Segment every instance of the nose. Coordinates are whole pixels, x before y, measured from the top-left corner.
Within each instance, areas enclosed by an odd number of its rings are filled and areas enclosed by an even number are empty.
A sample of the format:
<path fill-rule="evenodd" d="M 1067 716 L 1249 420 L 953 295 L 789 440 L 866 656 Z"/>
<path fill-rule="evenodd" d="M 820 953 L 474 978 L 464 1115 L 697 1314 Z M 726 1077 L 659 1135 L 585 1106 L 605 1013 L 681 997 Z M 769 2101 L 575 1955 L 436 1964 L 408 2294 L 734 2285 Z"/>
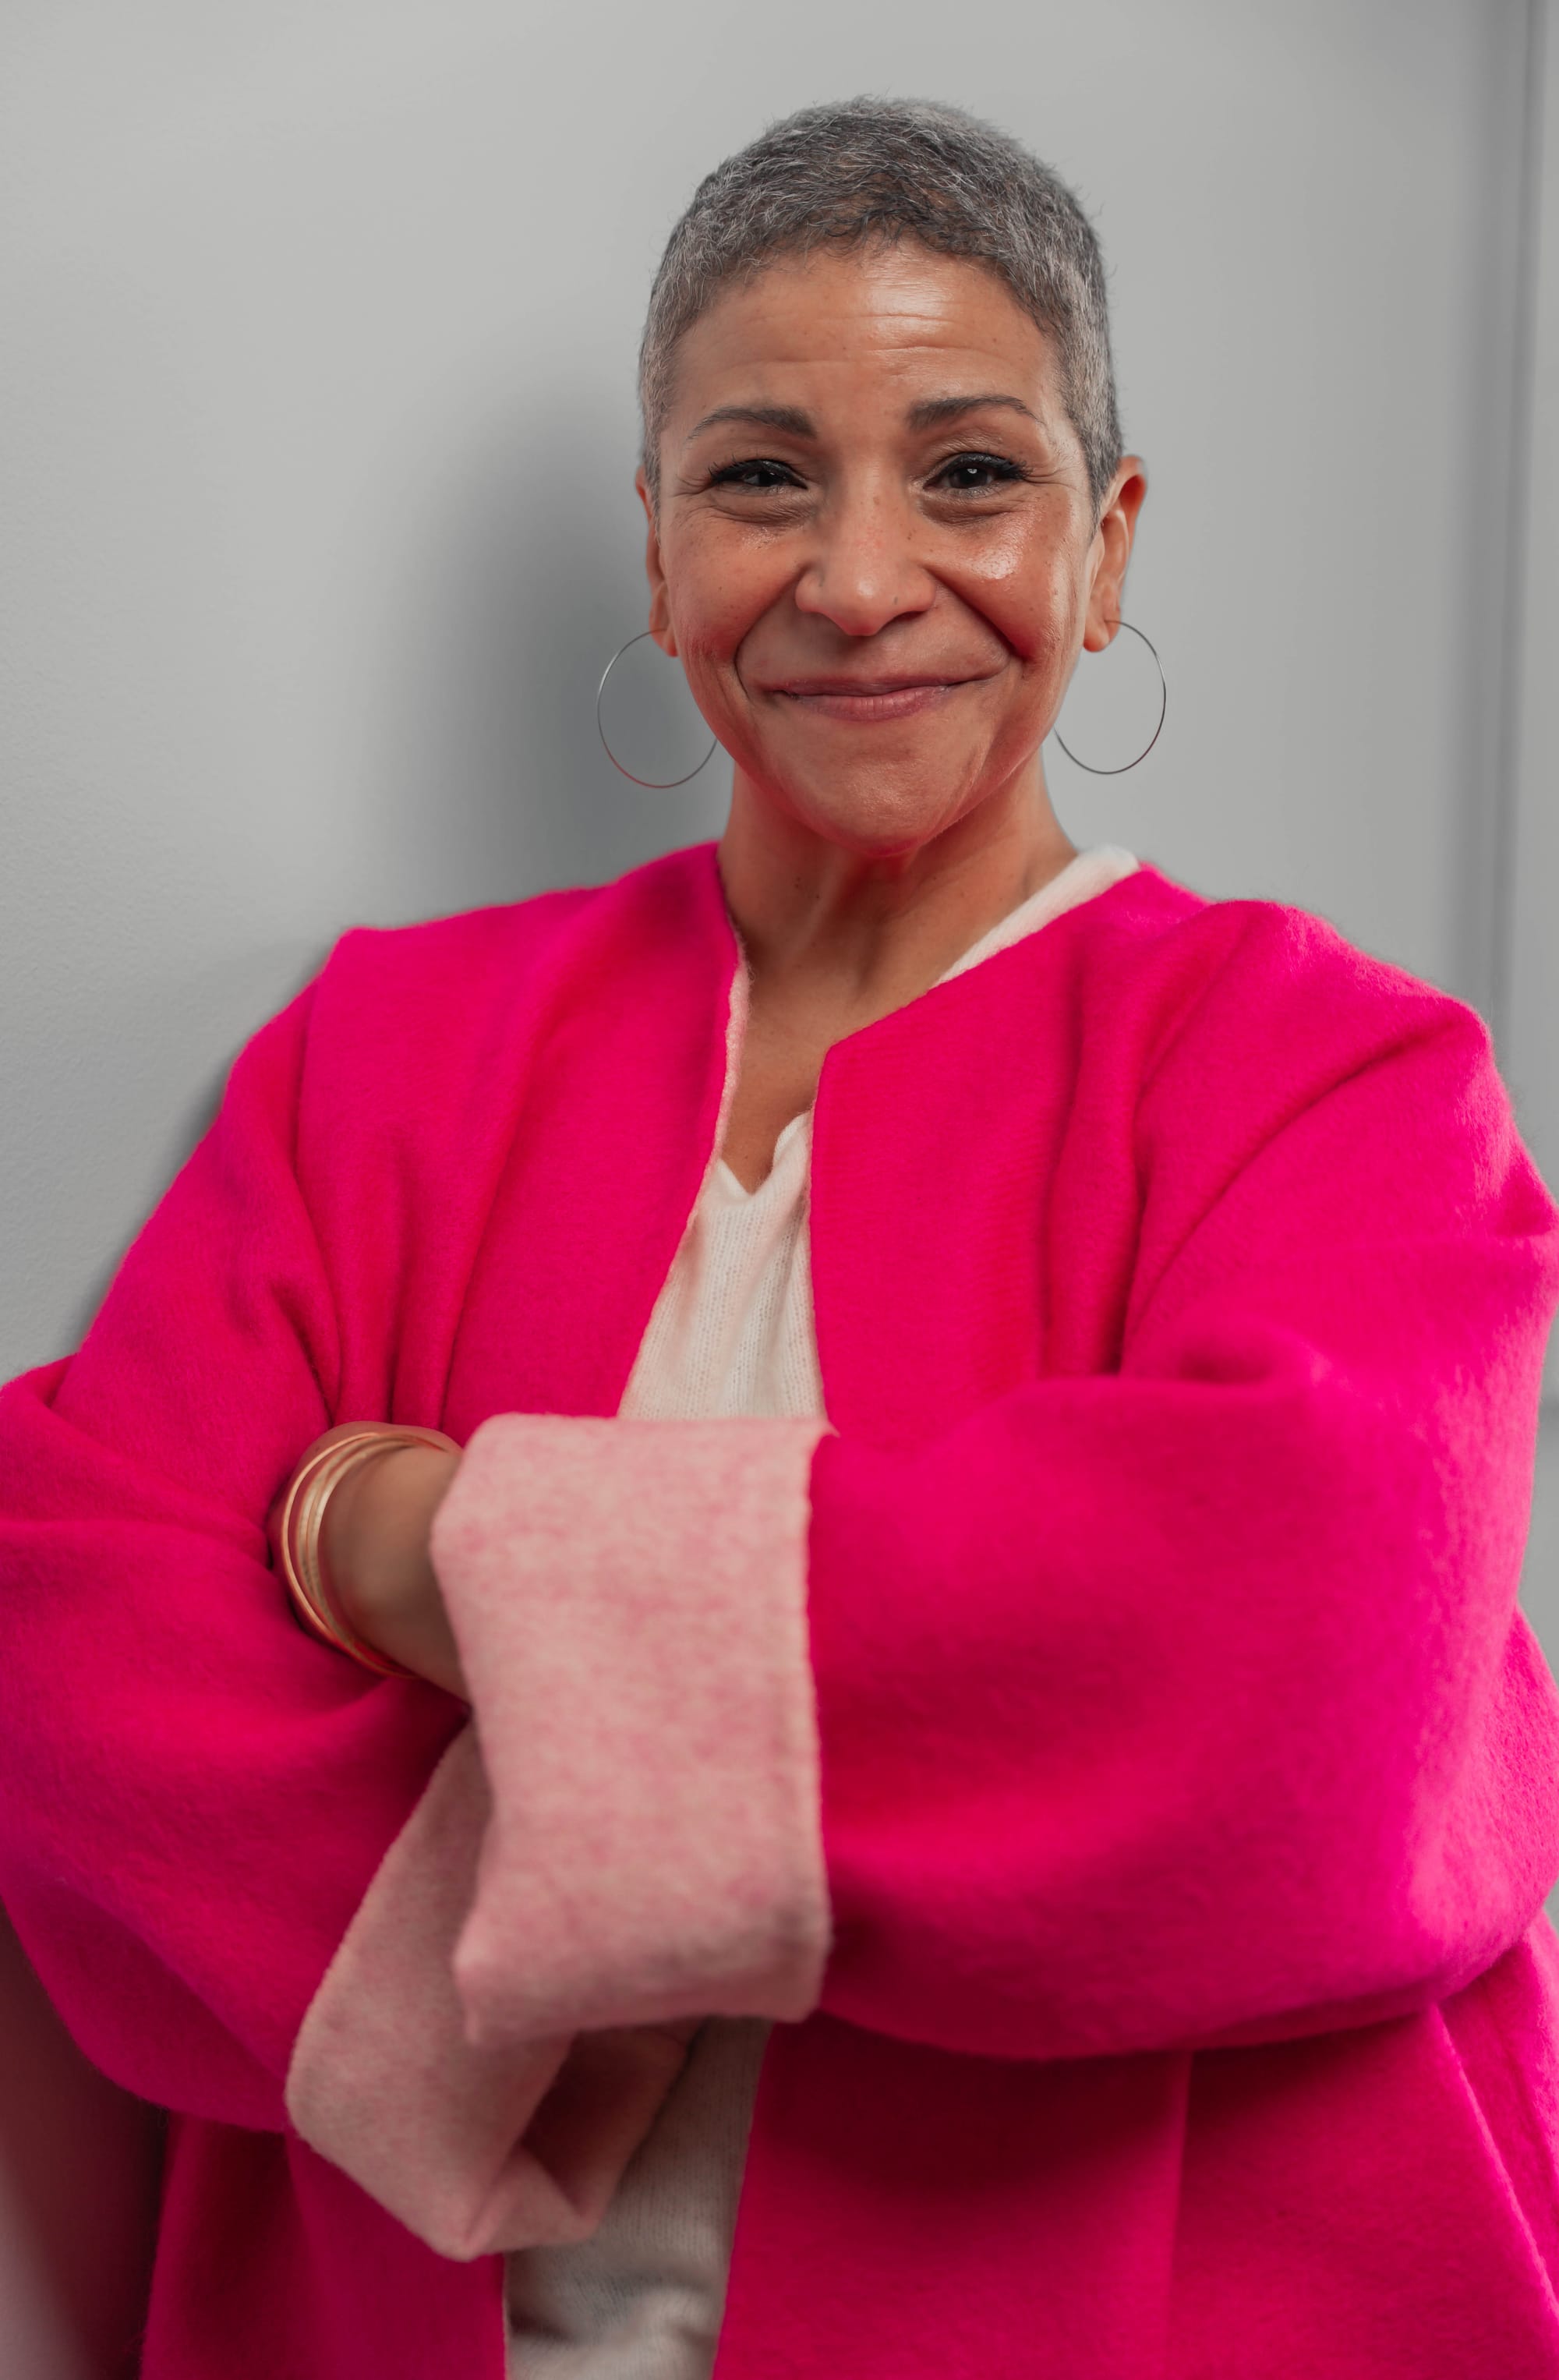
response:
<path fill-rule="evenodd" d="M 935 580 L 914 551 L 914 520 L 888 488 L 862 488 L 826 506 L 816 524 L 816 544 L 794 586 L 794 601 L 799 611 L 828 619 L 845 636 L 869 638 L 897 618 L 925 612 L 935 600 Z"/>

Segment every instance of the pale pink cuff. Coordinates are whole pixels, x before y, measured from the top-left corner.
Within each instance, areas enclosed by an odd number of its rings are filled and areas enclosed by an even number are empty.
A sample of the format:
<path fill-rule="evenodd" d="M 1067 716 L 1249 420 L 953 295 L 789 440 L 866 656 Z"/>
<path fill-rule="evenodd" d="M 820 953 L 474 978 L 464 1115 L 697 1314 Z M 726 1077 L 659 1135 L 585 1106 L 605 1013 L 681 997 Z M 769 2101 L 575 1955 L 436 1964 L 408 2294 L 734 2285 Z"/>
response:
<path fill-rule="evenodd" d="M 684 2042 L 655 2028 L 601 2032 L 572 2045 L 565 2033 L 496 2048 L 471 2047 L 450 1968 L 454 1942 L 468 1911 L 489 1802 L 474 1730 L 467 1726 L 447 1752 L 417 1809 L 386 1856 L 309 2008 L 294 2048 L 285 2096 L 296 2130 L 439 2252 L 454 2258 L 583 2240 L 596 2228 L 632 2152 L 647 2131 L 685 2057 Z"/>
<path fill-rule="evenodd" d="M 575 2033 L 719 2014 L 801 2019 L 816 2004 L 828 1942 L 828 1905 L 820 1832 L 817 1734 L 806 1617 L 810 1467 L 820 1421 L 672 1422 L 503 1415 L 477 1430 L 433 1526 L 433 1558 L 458 1644 L 493 1799 L 472 1910 L 454 1952 L 454 1975 L 473 2044 L 539 2044 Z"/>

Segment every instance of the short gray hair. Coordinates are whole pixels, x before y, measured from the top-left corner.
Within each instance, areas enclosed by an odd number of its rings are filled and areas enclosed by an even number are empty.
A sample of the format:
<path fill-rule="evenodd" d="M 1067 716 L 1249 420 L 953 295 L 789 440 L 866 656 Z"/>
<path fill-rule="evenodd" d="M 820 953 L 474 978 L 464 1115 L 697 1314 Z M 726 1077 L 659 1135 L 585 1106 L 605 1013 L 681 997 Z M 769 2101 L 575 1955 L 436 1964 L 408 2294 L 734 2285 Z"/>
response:
<path fill-rule="evenodd" d="M 1082 444 L 1095 511 L 1121 458 L 1122 444 L 1110 346 L 1105 271 L 1098 241 L 1075 196 L 1057 174 L 1009 136 L 956 108 L 934 103 L 863 97 L 802 110 L 775 124 L 705 177 L 671 235 L 653 285 L 639 362 L 644 467 L 652 499 L 659 501 L 659 443 L 671 399 L 677 342 L 729 284 L 750 279 L 780 257 L 908 237 L 939 252 L 985 264 L 1000 275 L 1025 311 L 1056 344 L 1068 412 Z"/>

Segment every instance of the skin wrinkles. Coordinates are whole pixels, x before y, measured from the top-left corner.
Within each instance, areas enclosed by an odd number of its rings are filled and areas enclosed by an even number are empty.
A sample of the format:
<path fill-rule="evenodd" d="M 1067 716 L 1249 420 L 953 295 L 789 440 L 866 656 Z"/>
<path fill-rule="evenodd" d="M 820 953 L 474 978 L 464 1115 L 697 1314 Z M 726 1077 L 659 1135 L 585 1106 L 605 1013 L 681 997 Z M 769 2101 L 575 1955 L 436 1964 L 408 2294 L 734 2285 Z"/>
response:
<path fill-rule="evenodd" d="M 919 995 L 986 929 L 1061 868 L 1074 851 L 1053 812 L 1039 757 L 1080 652 L 1111 641 L 1145 478 L 1138 457 L 1124 458 L 1096 513 L 1052 345 L 992 271 L 903 242 L 783 260 L 722 295 L 683 336 L 661 443 L 661 504 L 654 512 L 641 470 L 652 634 L 683 665 L 698 707 L 734 763 L 731 813 L 719 849 L 722 882 L 751 966 L 751 1019 L 724 1154 L 743 1182 L 762 1179 L 782 1123 L 809 1103 L 831 1043 Z"/>
<path fill-rule="evenodd" d="M 987 841 L 1032 845 L 1021 874 L 1042 882 L 1071 852 L 1051 812 L 1038 758 L 1079 651 L 1108 643 L 1143 478 L 1134 459 L 1123 464 L 1096 526 L 1081 445 L 1064 410 L 1054 349 L 994 274 L 978 266 L 903 247 L 782 262 L 722 297 L 683 336 L 663 440 L 662 503 L 647 539 L 652 633 L 683 663 L 698 705 L 736 764 L 732 819 L 721 854 L 733 908 L 745 843 L 821 843 L 805 872 L 864 894 L 864 915 L 889 915 Z M 1017 474 L 964 468 L 967 491 L 949 481 L 957 456 L 989 454 Z M 1010 905 L 1010 867 L 997 900 L 996 916 Z M 918 680 L 918 701 L 887 691 Z M 876 690 L 852 701 L 828 686 Z"/>

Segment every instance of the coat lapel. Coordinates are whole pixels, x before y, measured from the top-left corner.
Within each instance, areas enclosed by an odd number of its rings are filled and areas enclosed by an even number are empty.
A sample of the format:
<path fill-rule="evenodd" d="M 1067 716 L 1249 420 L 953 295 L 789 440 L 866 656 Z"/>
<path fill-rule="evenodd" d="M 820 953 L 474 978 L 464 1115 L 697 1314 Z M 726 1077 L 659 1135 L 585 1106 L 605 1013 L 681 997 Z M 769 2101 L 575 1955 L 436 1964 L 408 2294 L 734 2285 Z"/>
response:
<path fill-rule="evenodd" d="M 512 1144 L 477 1257 L 452 1360 L 444 1425 L 463 1440 L 489 1414 L 503 1411 L 607 1415 L 616 1411 L 651 1310 L 689 1220 L 712 1152 L 727 1064 L 727 1027 L 737 954 L 711 846 L 698 846 L 634 873 L 586 905 L 561 957 L 527 1063 Z"/>

